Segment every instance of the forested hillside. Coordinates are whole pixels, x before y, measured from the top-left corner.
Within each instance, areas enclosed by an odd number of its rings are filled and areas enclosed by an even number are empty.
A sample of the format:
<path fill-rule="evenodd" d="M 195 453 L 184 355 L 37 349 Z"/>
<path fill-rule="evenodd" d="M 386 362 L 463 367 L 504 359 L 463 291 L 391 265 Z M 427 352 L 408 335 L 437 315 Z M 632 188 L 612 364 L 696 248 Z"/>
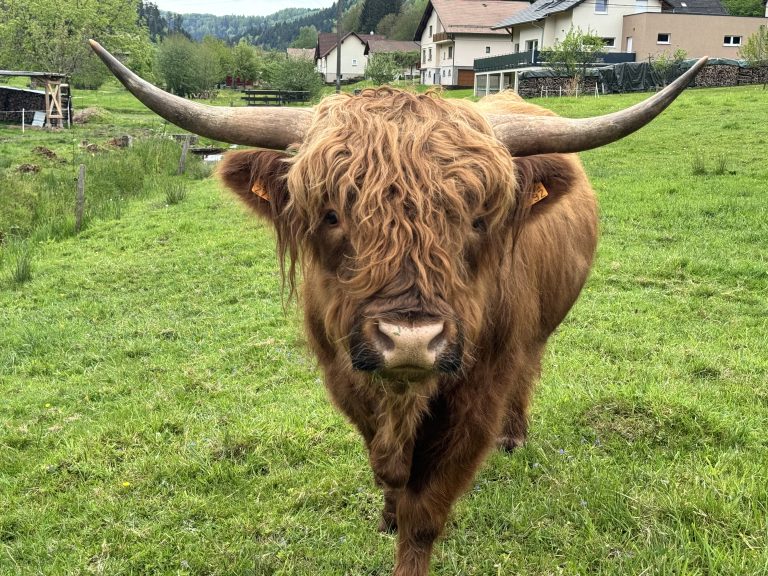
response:
<path fill-rule="evenodd" d="M 266 49 L 283 50 L 299 38 L 302 27 L 313 29 L 317 32 L 333 32 L 336 28 L 337 7 L 335 3 L 329 7 L 318 10 L 293 8 L 282 10 L 266 17 L 229 15 L 225 16 L 216 16 L 209 14 L 175 14 L 167 12 L 161 14 L 167 23 L 173 23 L 176 29 L 180 28 L 194 40 L 199 41 L 208 34 L 231 44 L 236 44 L 242 39 Z M 344 3 L 343 30 L 364 33 L 374 31 L 394 39 L 411 40 L 426 6 L 427 0 L 349 0 Z"/>

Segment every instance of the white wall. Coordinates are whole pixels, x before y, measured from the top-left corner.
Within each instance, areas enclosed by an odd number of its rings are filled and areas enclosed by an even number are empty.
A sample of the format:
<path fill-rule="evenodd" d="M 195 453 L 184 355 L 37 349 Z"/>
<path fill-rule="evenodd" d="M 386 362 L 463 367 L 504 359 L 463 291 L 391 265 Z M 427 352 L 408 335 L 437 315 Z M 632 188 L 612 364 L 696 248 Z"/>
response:
<path fill-rule="evenodd" d="M 421 82 L 424 84 L 440 84 L 439 76 L 441 63 L 440 56 L 440 47 L 434 42 L 430 33 L 430 25 L 432 28 L 432 34 L 444 31 L 440 22 L 436 11 L 433 10 L 422 34 L 421 41 L 422 56 L 421 63 L 422 75 Z M 431 61 L 429 56 L 431 50 Z"/>
<path fill-rule="evenodd" d="M 341 59 L 341 67 L 342 79 L 347 79 L 357 77 L 363 77 L 367 63 L 367 58 L 364 54 L 365 47 L 357 37 L 351 35 L 342 40 Z M 322 73 L 326 82 L 336 82 L 337 53 L 336 46 L 327 55 L 326 57 L 318 61 L 318 71 Z"/>
<path fill-rule="evenodd" d="M 640 12 L 661 12 L 661 4 L 659 0 L 648 0 L 647 8 L 641 8 L 631 0 L 608 0 L 607 11 L 603 14 L 595 12 L 595 3 L 591 1 L 582 3 L 574 8 L 572 22 L 574 27 L 579 27 L 584 32 L 589 31 L 598 36 L 616 38 L 615 47 L 611 50 L 620 51 L 622 44 L 623 16 Z M 558 33 L 557 38 L 561 40 L 568 31 L 568 27 L 563 31 L 562 26 Z"/>
<path fill-rule="evenodd" d="M 615 38 L 614 47 L 607 50 L 612 51 L 621 51 L 623 43 L 622 33 L 623 29 L 623 17 L 640 11 L 655 12 L 661 12 L 661 0 L 647 0 L 647 7 L 642 7 L 633 0 L 608 0 L 606 13 L 595 13 L 596 4 L 595 0 L 588 0 L 576 6 L 572 10 L 551 15 L 542 23 L 518 25 L 514 29 L 514 43 L 520 43 L 520 52 L 525 51 L 525 42 L 531 40 L 538 40 L 539 48 L 546 47 L 551 47 L 558 41 L 562 41 L 572 26 L 604 38 Z"/>

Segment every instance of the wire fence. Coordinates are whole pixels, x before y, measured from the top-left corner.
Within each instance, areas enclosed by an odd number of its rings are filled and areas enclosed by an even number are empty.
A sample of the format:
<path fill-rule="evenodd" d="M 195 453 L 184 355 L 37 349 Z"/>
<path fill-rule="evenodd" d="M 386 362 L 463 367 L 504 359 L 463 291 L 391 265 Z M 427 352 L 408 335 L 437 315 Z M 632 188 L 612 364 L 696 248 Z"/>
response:
<path fill-rule="evenodd" d="M 17 110 L 0 110 L 0 122 L 8 124 L 20 124 L 24 130 L 27 127 L 38 127 L 42 128 L 49 124 L 45 109 L 39 109 L 31 108 L 29 109 L 24 108 Z M 63 117 L 60 121 L 60 126 L 65 126 L 69 127 L 71 124 L 71 110 L 67 107 L 63 107 L 62 111 Z"/>

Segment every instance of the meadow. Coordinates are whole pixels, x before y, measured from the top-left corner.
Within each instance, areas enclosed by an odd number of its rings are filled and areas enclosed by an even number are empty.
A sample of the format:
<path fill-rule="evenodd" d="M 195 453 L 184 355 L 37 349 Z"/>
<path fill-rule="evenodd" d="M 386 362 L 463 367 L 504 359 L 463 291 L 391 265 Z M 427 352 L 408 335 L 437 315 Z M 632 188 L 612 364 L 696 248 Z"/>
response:
<path fill-rule="evenodd" d="M 282 299 L 271 231 L 246 213 L 202 168 L 187 176 L 173 176 L 180 148 L 159 137 L 175 131 L 114 85 L 97 94 L 83 93 L 77 107 L 99 107 L 101 117 L 71 131 L 22 133 L 14 127 L 0 127 L 0 214 L 11 219 L 10 191 L 26 190 L 38 212 L 18 209 L 14 218 L 29 224 L 5 239 L 0 254 L 0 574 L 388 575 L 392 567 L 395 537 L 375 531 L 383 499 L 373 483 L 361 439 L 327 401 L 316 364 L 305 350 L 297 306 Z M 434 575 L 759 575 L 768 573 L 768 163 L 768 93 L 757 87 L 687 90 L 658 120 L 625 140 L 581 155 L 601 202 L 601 241 L 595 267 L 581 298 L 550 343 L 534 403 L 529 442 L 511 454 L 494 453 L 458 505 L 432 559 Z M 50 227 L 59 212 L 69 212 L 76 164 L 104 162 L 103 180 L 114 173 L 135 179 L 104 194 L 121 208 L 93 212 L 83 232 Z M 537 102 L 567 116 L 587 116 L 620 109 L 647 96 L 632 94 L 589 98 L 544 99 Z M 136 134 L 138 150 L 90 153 L 79 146 L 83 139 L 100 144 L 124 133 Z M 11 245 L 31 251 L 29 277 L 18 281 Z M 164 189 L 183 181 L 187 195 L 171 204 Z M 44 145 L 67 162 L 43 159 L 32 150 Z M 30 161 L 42 166 L 38 174 L 18 174 L 17 167 Z M 57 210 L 45 212 L 45 188 Z"/>

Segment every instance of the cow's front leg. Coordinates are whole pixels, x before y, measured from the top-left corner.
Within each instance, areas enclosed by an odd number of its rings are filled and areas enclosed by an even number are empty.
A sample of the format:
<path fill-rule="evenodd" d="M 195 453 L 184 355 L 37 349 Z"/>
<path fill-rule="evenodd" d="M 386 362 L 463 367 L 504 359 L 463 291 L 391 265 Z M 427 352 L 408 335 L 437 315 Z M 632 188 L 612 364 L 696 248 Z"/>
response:
<path fill-rule="evenodd" d="M 527 439 L 529 416 L 530 396 L 540 375 L 541 359 L 544 349 L 544 343 L 530 347 L 528 353 L 518 352 L 515 362 L 511 365 L 510 372 L 514 378 L 509 394 L 503 428 L 501 433 L 497 440 L 498 447 L 509 452 L 523 445 Z"/>
<path fill-rule="evenodd" d="M 441 533 L 453 503 L 470 485 L 478 468 L 487 453 L 493 446 L 500 427 L 504 404 L 497 399 L 495 404 L 478 402 L 478 412 L 473 414 L 453 414 L 448 416 L 446 410 L 436 410 L 425 424 L 424 435 L 418 437 L 414 450 L 411 474 L 407 485 L 400 493 L 397 504 L 397 526 L 399 535 L 394 576 L 427 576 L 429 569 L 429 562 L 434 542 Z M 451 419 L 446 428 L 442 427 L 441 418 Z"/>

